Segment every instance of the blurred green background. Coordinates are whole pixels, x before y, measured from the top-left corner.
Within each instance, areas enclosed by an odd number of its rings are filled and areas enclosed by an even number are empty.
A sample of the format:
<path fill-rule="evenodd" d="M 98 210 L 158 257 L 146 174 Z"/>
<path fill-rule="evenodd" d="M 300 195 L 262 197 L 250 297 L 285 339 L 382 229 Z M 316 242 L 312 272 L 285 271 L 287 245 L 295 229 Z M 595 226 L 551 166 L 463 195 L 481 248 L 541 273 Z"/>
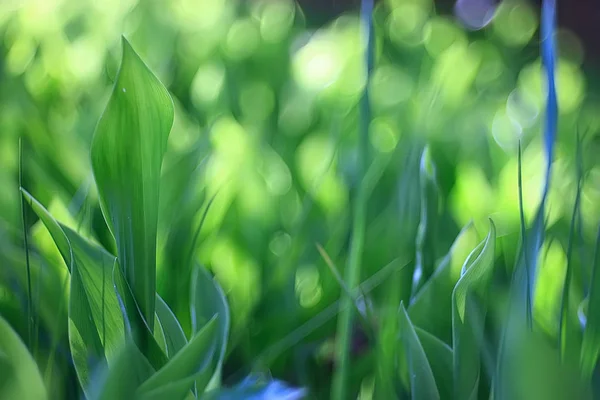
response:
<path fill-rule="evenodd" d="M 188 291 L 190 271 L 176 263 L 188 251 L 217 276 L 230 301 L 233 325 L 224 381 L 235 382 L 253 369 L 269 370 L 274 376 L 329 393 L 328 347 L 335 331 L 335 319 L 323 317 L 340 296 L 340 287 L 316 247 L 320 244 L 338 267 L 343 270 L 348 252 L 353 191 L 357 186 L 358 102 L 367 82 L 357 10 L 350 10 L 320 27 L 307 27 L 308 12 L 291 0 L 119 0 L 3 0 L 0 11 L 0 311 L 23 336 L 28 329 L 23 316 L 26 299 L 25 260 L 19 194 L 19 138 L 22 142 L 22 185 L 61 220 L 114 250 L 114 243 L 102 220 L 89 160 L 89 148 L 95 125 L 108 99 L 120 58 L 120 37 L 122 33 L 170 91 L 175 101 L 175 121 L 164 166 L 159 227 L 158 290 L 189 330 Z M 430 0 L 387 0 L 378 3 L 375 13 L 375 66 L 369 88 L 372 117 L 368 132 L 373 173 L 361 281 L 383 270 L 369 298 L 375 305 L 385 304 L 391 293 L 406 301 L 410 295 L 411 268 L 387 270 L 383 267 L 396 260 L 399 265 L 414 261 L 416 232 L 420 216 L 419 159 L 426 144 L 437 171 L 440 216 L 434 257 L 444 256 L 459 230 L 472 220 L 481 237 L 487 232 L 487 217 L 493 217 L 498 229 L 502 269 L 507 281 L 520 238 L 517 181 L 517 142 L 523 140 L 523 191 L 526 218 L 531 220 L 540 199 L 544 160 L 541 137 L 544 97 L 544 81 L 539 56 L 538 9 L 522 0 L 504 1 L 485 28 L 472 33 L 451 15 L 439 15 Z M 574 34 L 561 28 L 557 33 L 560 57 L 557 65 L 559 132 L 548 211 L 549 236 L 545 244 L 535 303 L 537 323 L 555 336 L 570 222 L 577 186 L 576 133 L 583 137 L 583 171 L 581 244 L 577 262 L 585 265 L 592 255 L 589 249 L 600 218 L 600 166 L 597 161 L 600 103 L 590 87 L 596 77 L 583 74 L 584 47 Z M 73 377 L 67 353 L 49 356 L 44 349 L 65 341 L 66 318 L 60 300 L 67 294 L 63 263 L 48 233 L 29 210 L 25 210 L 41 336 L 39 344 L 41 363 L 56 363 L 53 374 Z M 77 393 L 75 378 L 54 389 L 59 393 Z M 197 241 L 192 240 L 207 210 Z"/>

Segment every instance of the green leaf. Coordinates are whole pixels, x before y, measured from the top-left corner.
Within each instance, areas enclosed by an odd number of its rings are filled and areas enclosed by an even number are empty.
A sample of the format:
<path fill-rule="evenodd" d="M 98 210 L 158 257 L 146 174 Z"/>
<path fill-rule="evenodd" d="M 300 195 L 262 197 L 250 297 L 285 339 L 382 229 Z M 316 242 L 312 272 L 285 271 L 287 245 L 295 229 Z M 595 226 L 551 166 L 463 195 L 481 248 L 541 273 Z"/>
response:
<path fill-rule="evenodd" d="M 116 258 L 100 247 L 88 241 L 75 232 L 56 221 L 41 204 L 26 191 L 22 190 L 23 196 L 49 231 L 71 273 L 68 320 L 69 340 L 73 360 L 80 383 L 85 391 L 89 383 L 91 369 L 106 357 L 110 361 L 120 346 L 124 337 L 123 317 L 120 312 L 119 304 L 111 279 L 113 269 L 116 264 Z"/>
<path fill-rule="evenodd" d="M 133 293 L 120 268 L 113 268 L 113 280 L 125 324 L 127 334 L 132 338 L 154 369 L 158 370 L 164 366 L 167 361 L 167 357 L 165 353 L 166 343 L 160 324 L 156 324 L 155 328 L 161 328 L 159 331 L 155 329 L 153 334 L 148 324 L 142 315 L 139 307 L 133 295 Z"/>
<path fill-rule="evenodd" d="M 134 51 L 127 40 L 123 39 L 123 55 L 121 65 L 112 94 L 105 110 L 97 125 L 91 148 L 92 166 L 104 215 L 116 241 L 119 261 L 143 316 L 152 332 L 154 321 L 156 284 L 156 267 L 157 225 L 159 201 L 159 189 L 161 166 L 174 116 L 173 104 L 168 92 Z"/>
<path fill-rule="evenodd" d="M 460 276 L 460 269 L 469 255 L 477 244 L 477 233 L 473 224 L 469 223 L 460 232 L 448 252 L 440 262 L 435 272 L 413 299 L 408 308 L 408 312 L 413 324 L 432 334 L 447 343 L 451 343 L 452 321 L 452 291 Z"/>
<path fill-rule="evenodd" d="M 477 399 L 477 395 L 480 376 L 480 358 L 483 339 L 483 330 L 487 305 L 486 293 L 489 288 L 495 257 L 495 251 L 496 231 L 494 223 L 490 219 L 490 230 L 483 243 L 476 248 L 467 259 L 463 267 L 462 275 L 455 287 L 452 297 L 453 305 L 452 314 L 453 336 L 454 374 L 454 398 L 467 399 Z"/>
<path fill-rule="evenodd" d="M 206 374 L 207 379 L 205 383 L 208 383 L 208 378 L 213 370 L 213 362 L 215 351 L 215 344 L 217 341 L 217 323 L 218 317 L 214 317 L 191 339 L 189 343 L 170 359 L 167 364 L 140 386 L 139 390 L 140 394 L 148 393 L 160 388 L 164 385 L 186 379 L 196 375 L 206 369 L 211 372 Z M 191 381 L 189 389 L 191 389 L 194 380 Z"/>
<path fill-rule="evenodd" d="M 214 376 L 212 377 L 207 389 L 212 390 L 220 385 L 222 365 L 224 361 L 228 339 L 230 326 L 230 318 L 229 309 L 226 297 L 217 281 L 211 276 L 207 270 L 201 267 L 196 267 L 193 272 L 192 277 L 191 300 L 191 308 L 192 326 L 193 332 L 198 332 L 200 328 L 204 327 L 215 315 L 219 316 L 218 320 L 217 341 L 217 355 Z"/>
<path fill-rule="evenodd" d="M 187 340 L 179 322 L 171 310 L 161 297 L 157 295 L 156 309 L 157 317 L 163 329 L 166 342 L 167 355 L 170 359 L 173 356 L 182 348 L 187 344 Z"/>
<path fill-rule="evenodd" d="M 99 378 L 93 380 L 87 397 L 92 400 L 132 399 L 134 399 L 137 388 L 155 372 L 148 362 L 133 342 L 128 341 L 125 345 L 119 352 L 109 369 L 105 364 Z"/>
<path fill-rule="evenodd" d="M 440 397 L 430 364 L 415 330 L 403 304 L 401 304 L 400 311 L 400 331 L 405 350 L 407 361 L 410 380 L 410 385 L 411 397 L 413 400 L 440 399 Z"/>
<path fill-rule="evenodd" d="M 0 387 L 0 398 L 5 399 L 45 399 L 48 397 L 43 381 L 36 364 L 21 339 L 4 318 L 0 317 L 0 376 L 7 377 Z"/>
<path fill-rule="evenodd" d="M 414 327 L 429 362 L 440 394 L 440 398 L 444 399 L 448 399 L 452 398 L 453 392 L 453 351 L 449 346 L 433 335 L 417 327 Z"/>
<path fill-rule="evenodd" d="M 591 377 L 598 361 L 598 357 L 600 353 L 600 229 L 599 227 L 596 243 L 589 293 L 587 318 L 583 335 L 583 339 L 580 362 L 583 376 L 587 378 Z"/>

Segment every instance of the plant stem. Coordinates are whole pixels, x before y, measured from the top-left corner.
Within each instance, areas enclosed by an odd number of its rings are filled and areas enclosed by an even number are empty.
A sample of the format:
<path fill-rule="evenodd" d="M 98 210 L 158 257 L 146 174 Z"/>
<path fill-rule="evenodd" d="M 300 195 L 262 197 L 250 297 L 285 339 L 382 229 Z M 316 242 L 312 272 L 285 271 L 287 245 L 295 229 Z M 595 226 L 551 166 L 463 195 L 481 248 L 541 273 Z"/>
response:
<path fill-rule="evenodd" d="M 23 187 L 23 155 L 22 140 L 20 137 L 19 142 L 19 193 L 21 209 L 23 234 L 25 251 L 26 270 L 27 278 L 27 293 L 28 297 L 27 310 L 28 332 L 28 345 L 32 350 L 34 330 L 33 309 L 32 287 L 31 280 L 31 271 L 29 255 L 29 251 L 25 202 L 23 197 L 20 191 Z"/>
<path fill-rule="evenodd" d="M 353 213 L 351 247 L 347 267 L 345 273 L 345 283 L 348 288 L 354 289 L 359 283 L 366 224 L 366 209 L 368 193 L 364 188 L 366 184 L 364 180 L 368 159 L 368 129 L 371 117 L 368 89 L 373 62 L 373 45 L 372 24 L 373 0 L 361 0 L 361 21 L 367 44 L 365 55 L 366 63 L 366 77 L 365 88 L 360 101 L 360 123 L 358 155 L 357 159 L 358 175 L 358 185 Z M 336 370 L 333 378 L 331 400 L 344 400 L 348 398 L 347 385 L 350 359 L 349 355 L 354 315 L 353 299 L 345 295 L 342 299 L 342 311 L 338 320 L 335 354 Z"/>

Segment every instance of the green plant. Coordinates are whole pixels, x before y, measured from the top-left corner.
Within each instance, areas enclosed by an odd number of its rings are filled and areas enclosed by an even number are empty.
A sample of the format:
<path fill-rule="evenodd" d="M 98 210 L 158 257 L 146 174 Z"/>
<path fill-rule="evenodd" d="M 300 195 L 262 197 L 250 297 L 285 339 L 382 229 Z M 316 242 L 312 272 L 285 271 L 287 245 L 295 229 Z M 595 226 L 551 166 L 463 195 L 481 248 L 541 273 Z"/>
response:
<path fill-rule="evenodd" d="M 593 100 L 584 99 L 577 62 L 554 54 L 555 3 L 545 0 L 541 19 L 542 63 L 532 60 L 536 17 L 526 3 L 503 2 L 485 35 L 464 32 L 455 21 L 437 14 L 428 0 L 363 1 L 362 17 L 343 16 L 304 41 L 306 16 L 292 0 L 208 1 L 194 8 L 184 0 L 141 2 L 129 10 L 85 9 L 49 0 L 47 31 L 40 28 L 34 12 L 26 8 L 7 23 L 0 5 L 0 34 L 6 42 L 0 70 L 0 128 L 0 183 L 6 187 L 20 186 L 21 214 L 15 190 L 0 199 L 0 398 L 143 398 L 262 399 L 266 398 L 369 399 L 541 399 L 588 398 L 597 393 L 600 234 L 589 233 L 597 226 L 598 170 L 593 142 L 598 125 Z M 111 33 L 132 26 L 128 35 L 156 77 L 124 39 L 120 69 L 102 25 L 87 21 L 111 21 Z M 113 90 L 92 138 L 91 134 L 106 86 Z M 23 136 L 19 153 L 13 137 Z"/>
<path fill-rule="evenodd" d="M 221 398 L 217 391 L 221 384 L 221 370 L 229 333 L 229 311 L 225 296 L 216 281 L 200 266 L 195 267 L 191 285 L 192 337 L 187 338 L 178 320 L 164 300 L 156 292 L 156 251 L 159 190 L 162 161 L 173 119 L 173 105 L 168 92 L 123 38 L 123 58 L 111 97 L 97 127 L 92 148 L 92 162 L 104 216 L 116 242 L 117 257 L 56 220 L 43 206 L 22 188 L 22 195 L 49 231 L 69 270 L 70 288 L 68 299 L 68 330 L 70 350 L 79 382 L 87 398 L 94 399 L 127 398 L 166 398 L 203 397 L 207 390 L 209 398 Z M 25 379 L 31 370 L 37 372 L 27 354 L 9 354 L 23 362 L 22 367 L 15 363 L 14 372 L 18 381 Z M 19 395 L 31 398 L 46 397 L 42 393 L 44 385 L 18 386 Z M 253 385 L 242 386 L 236 397 L 255 389 Z M 18 341 L 6 325 L 7 339 Z M 19 341 L 15 351 L 24 352 Z"/>

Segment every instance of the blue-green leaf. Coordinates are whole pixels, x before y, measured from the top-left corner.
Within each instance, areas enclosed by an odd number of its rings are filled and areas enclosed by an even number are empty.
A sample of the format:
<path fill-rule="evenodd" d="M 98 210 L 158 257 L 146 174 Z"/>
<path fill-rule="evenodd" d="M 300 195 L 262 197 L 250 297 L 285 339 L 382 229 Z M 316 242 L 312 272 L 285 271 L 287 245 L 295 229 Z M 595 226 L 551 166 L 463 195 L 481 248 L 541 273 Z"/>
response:
<path fill-rule="evenodd" d="M 214 368 L 215 370 L 207 389 L 212 390 L 220 385 L 221 377 L 221 371 L 225 356 L 229 333 L 230 321 L 229 309 L 225 295 L 217 281 L 211 276 L 207 270 L 201 267 L 196 267 L 193 272 L 192 277 L 191 300 L 191 306 L 192 326 L 193 332 L 197 332 L 205 326 L 216 315 L 218 315 L 217 342 L 216 344 L 217 348 Z"/>
<path fill-rule="evenodd" d="M 170 359 L 173 356 L 182 348 L 187 344 L 187 340 L 179 322 L 169 307 L 160 296 L 157 295 L 156 310 L 157 316 L 163 329 L 164 335 L 166 342 L 167 355 Z"/>
<path fill-rule="evenodd" d="M 172 101 L 168 92 L 135 52 L 127 41 L 123 38 L 123 54 L 121 66 L 108 104 L 98 123 L 92 144 L 91 154 L 93 170 L 104 215 L 116 241 L 119 263 L 130 286 L 141 312 L 151 331 L 153 330 L 155 308 L 157 227 L 159 200 L 159 189 L 161 166 L 173 120 L 174 111 Z"/>
<path fill-rule="evenodd" d="M 453 351 L 447 344 L 428 332 L 417 327 L 414 327 L 429 362 L 441 399 L 448 399 L 452 398 L 453 392 Z"/>
<path fill-rule="evenodd" d="M 430 364 L 424 351 L 422 345 L 403 304 L 400 306 L 400 317 L 401 337 L 404 344 L 408 367 L 411 397 L 414 400 L 419 400 L 440 399 L 440 397 Z"/>

